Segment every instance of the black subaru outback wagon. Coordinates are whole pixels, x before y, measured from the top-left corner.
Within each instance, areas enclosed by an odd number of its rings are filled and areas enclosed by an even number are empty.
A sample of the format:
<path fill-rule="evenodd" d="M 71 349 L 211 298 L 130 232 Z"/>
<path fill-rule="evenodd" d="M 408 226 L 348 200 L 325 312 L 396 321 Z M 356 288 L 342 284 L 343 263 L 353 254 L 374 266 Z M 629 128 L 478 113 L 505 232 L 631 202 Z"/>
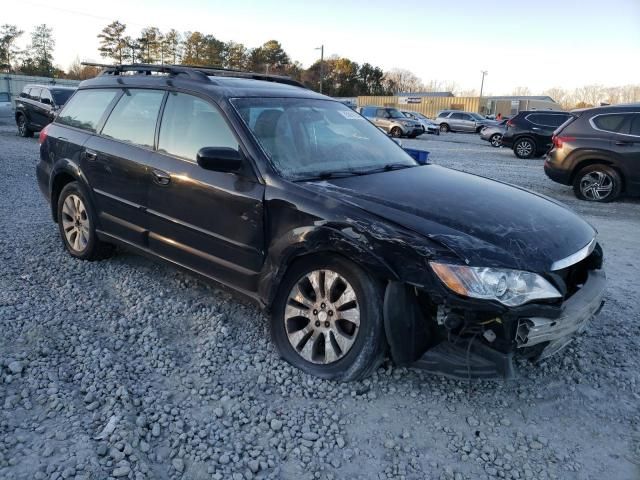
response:
<path fill-rule="evenodd" d="M 595 229 L 560 204 L 519 188 L 434 165 L 420 165 L 382 132 L 342 103 L 308 90 L 286 78 L 197 67 L 132 65 L 106 68 L 99 77 L 83 82 L 60 114 L 40 135 L 41 148 L 37 176 L 68 253 L 79 259 L 94 260 L 107 256 L 115 245 L 127 247 L 221 283 L 257 301 L 271 316 L 272 338 L 284 358 L 305 371 L 326 378 L 345 380 L 361 378 L 376 368 L 388 352 L 397 364 L 417 366 L 449 375 L 487 377 L 513 375 L 513 356 L 543 358 L 561 350 L 601 307 L 605 280 Z"/>

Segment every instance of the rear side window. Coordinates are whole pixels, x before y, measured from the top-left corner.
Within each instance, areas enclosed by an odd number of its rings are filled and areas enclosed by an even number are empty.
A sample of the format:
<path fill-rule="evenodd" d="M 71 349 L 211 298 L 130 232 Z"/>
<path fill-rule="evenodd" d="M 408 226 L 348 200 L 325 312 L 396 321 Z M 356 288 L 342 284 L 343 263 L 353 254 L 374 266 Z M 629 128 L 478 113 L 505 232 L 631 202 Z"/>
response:
<path fill-rule="evenodd" d="M 101 133 L 106 136 L 119 140 L 153 148 L 158 113 L 164 96 L 164 91 L 158 90 L 125 90 L 125 94 L 120 98 L 109 117 Z"/>
<path fill-rule="evenodd" d="M 628 133 L 628 123 L 631 118 L 632 114 L 604 114 L 602 115 L 598 115 L 592 118 L 592 123 L 597 129 L 615 133 Z"/>
<path fill-rule="evenodd" d="M 463 114 L 459 113 L 452 113 L 449 118 L 454 119 L 460 119 L 458 120 L 464 119 L 465 116 Z"/>
<path fill-rule="evenodd" d="M 107 108 L 120 92 L 120 90 L 114 89 L 105 89 L 103 90 L 80 90 L 69 100 L 57 118 L 55 123 L 60 123 L 66 125 L 90 131 L 95 132 L 100 121 L 106 112 Z"/>
<path fill-rule="evenodd" d="M 64 105 L 74 92 L 74 90 L 68 90 L 64 89 L 66 90 L 50 90 L 56 105 L 60 106 Z"/>
<path fill-rule="evenodd" d="M 191 95 L 180 93 L 171 92 L 167 100 L 162 119 L 158 145 L 158 151 L 196 162 L 197 151 L 204 147 L 224 147 L 239 150 L 239 143 L 221 113 L 210 103 Z"/>
<path fill-rule="evenodd" d="M 629 134 L 635 136 L 640 137 L 640 113 L 635 113 L 632 118 L 630 124 L 630 129 Z"/>
<path fill-rule="evenodd" d="M 554 127 L 558 127 L 564 123 L 569 117 L 569 115 L 549 114 L 529 114 L 526 118 L 529 122 L 540 125 Z"/>

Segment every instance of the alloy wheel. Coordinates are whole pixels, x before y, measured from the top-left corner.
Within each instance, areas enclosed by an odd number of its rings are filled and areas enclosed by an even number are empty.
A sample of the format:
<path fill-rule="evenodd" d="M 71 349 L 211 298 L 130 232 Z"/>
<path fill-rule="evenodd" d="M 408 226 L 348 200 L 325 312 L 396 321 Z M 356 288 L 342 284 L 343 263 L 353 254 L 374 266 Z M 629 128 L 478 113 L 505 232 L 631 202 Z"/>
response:
<path fill-rule="evenodd" d="M 599 171 L 592 171 L 583 176 L 580 181 L 580 190 L 583 196 L 588 200 L 599 201 L 606 199 L 612 193 L 614 185 L 613 179 L 606 173 Z"/>
<path fill-rule="evenodd" d="M 342 275 L 330 270 L 314 270 L 303 277 L 296 283 L 289 294 L 284 315 L 285 331 L 290 344 L 304 360 L 317 364 L 328 364 L 336 362 L 345 356 L 353 346 L 358 334 L 360 325 L 360 311 L 357 296 L 352 286 Z"/>
<path fill-rule="evenodd" d="M 502 136 L 499 134 L 495 134 L 490 138 L 490 142 L 492 146 L 497 148 L 498 147 L 501 145 Z"/>
<path fill-rule="evenodd" d="M 526 140 L 522 141 L 520 141 L 516 147 L 517 152 L 520 157 L 529 157 L 533 152 L 533 147 L 532 143 Z"/>
<path fill-rule="evenodd" d="M 24 136 L 26 131 L 26 122 L 23 116 L 20 116 L 18 123 L 18 127 L 19 133 L 21 136 Z"/>
<path fill-rule="evenodd" d="M 70 248 L 79 253 L 83 252 L 87 247 L 89 241 L 90 229 L 90 222 L 86 208 L 81 198 L 77 195 L 71 193 L 64 201 L 62 209 L 62 217 L 61 219 L 65 237 Z"/>

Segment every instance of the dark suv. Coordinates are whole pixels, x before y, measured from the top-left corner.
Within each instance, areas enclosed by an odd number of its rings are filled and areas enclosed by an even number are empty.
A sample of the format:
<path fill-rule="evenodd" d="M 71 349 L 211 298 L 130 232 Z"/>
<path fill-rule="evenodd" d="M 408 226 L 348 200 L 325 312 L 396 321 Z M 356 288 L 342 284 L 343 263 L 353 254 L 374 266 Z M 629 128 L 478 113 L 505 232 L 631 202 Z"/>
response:
<path fill-rule="evenodd" d="M 545 165 L 545 173 L 554 181 L 568 185 L 572 185 L 576 196 L 581 199 L 591 201 L 606 202 L 616 199 L 622 192 L 632 195 L 640 195 L 640 104 L 611 106 L 575 111 L 573 117 L 556 131 L 553 138 L 553 147 L 549 153 Z"/>
<path fill-rule="evenodd" d="M 339 102 L 308 90 L 288 78 L 199 67 L 127 65 L 107 68 L 97 78 L 85 81 L 56 118 L 42 133 L 37 176 L 66 249 L 75 259 L 94 260 L 110 255 L 114 244 L 126 247 L 226 285 L 252 299 L 271 314 L 271 336 L 282 357 L 305 371 L 326 378 L 346 380 L 361 378 L 376 369 L 388 351 L 397 365 L 415 364 L 434 372 L 485 377 L 513 375 L 513 356 L 543 358 L 562 349 L 601 307 L 605 283 L 601 250 L 592 227 L 565 207 L 519 188 L 435 165 L 421 165 L 365 118 Z"/>
<path fill-rule="evenodd" d="M 521 111 L 506 123 L 506 129 L 501 139 L 502 145 L 512 149 L 518 158 L 526 159 L 543 155 L 550 149 L 553 132 L 561 125 L 571 117 L 571 113 L 556 111 Z"/>
<path fill-rule="evenodd" d="M 55 115 L 71 96 L 76 89 L 73 87 L 34 85 L 27 85 L 15 101 L 15 118 L 18 129 L 19 135 L 25 137 L 31 137 L 35 131 L 39 131 L 52 121 Z"/>

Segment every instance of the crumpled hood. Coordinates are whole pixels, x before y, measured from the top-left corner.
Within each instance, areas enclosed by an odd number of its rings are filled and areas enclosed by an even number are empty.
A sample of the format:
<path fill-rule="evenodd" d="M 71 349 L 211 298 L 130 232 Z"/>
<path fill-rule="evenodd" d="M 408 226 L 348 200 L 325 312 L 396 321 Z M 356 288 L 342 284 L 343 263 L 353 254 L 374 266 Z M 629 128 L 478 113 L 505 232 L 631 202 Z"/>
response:
<path fill-rule="evenodd" d="M 350 177 L 322 182 L 310 182 L 305 185 L 314 191 L 354 205 L 376 216 L 418 233 L 447 247 L 471 265 L 521 269 L 538 272 L 549 272 L 552 263 L 576 252 L 588 244 L 597 233 L 592 227 L 570 210 L 554 201 L 519 188 L 477 176 L 433 165 L 429 165 L 375 174 Z"/>

